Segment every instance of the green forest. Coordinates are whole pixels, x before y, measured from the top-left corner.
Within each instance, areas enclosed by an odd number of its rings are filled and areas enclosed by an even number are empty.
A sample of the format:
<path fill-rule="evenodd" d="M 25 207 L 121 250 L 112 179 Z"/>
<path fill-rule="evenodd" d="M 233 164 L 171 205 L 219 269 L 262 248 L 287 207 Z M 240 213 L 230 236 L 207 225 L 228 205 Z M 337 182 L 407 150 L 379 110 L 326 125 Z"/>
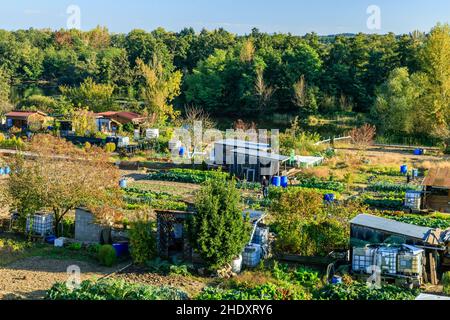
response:
<path fill-rule="evenodd" d="M 256 122 L 279 115 L 289 115 L 305 121 L 332 117 L 337 114 L 354 116 L 376 125 L 379 135 L 403 137 L 423 137 L 448 144 L 450 123 L 450 26 L 438 25 L 428 33 L 414 32 L 403 35 L 388 34 L 384 35 L 367 34 L 323 36 L 312 33 L 301 36 L 286 34 L 266 34 L 254 28 L 249 35 L 239 36 L 222 29 L 197 33 L 191 27 L 178 32 L 170 32 L 160 28 L 153 31 L 134 30 L 126 34 L 114 34 L 101 26 L 86 32 L 75 30 L 36 30 L 0 31 L 0 116 L 13 109 L 37 109 L 55 115 L 65 115 L 75 108 L 87 108 L 95 112 L 124 109 L 146 114 L 155 114 L 155 124 L 162 126 L 185 112 L 187 107 L 201 108 L 215 119 L 249 119 Z"/>

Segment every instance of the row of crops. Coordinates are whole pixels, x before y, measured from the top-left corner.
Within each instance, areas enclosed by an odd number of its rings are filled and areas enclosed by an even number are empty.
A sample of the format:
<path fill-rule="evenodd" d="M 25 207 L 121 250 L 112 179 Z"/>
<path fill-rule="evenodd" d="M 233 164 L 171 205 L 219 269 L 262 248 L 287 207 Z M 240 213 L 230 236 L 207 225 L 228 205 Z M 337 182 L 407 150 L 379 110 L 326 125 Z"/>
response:
<path fill-rule="evenodd" d="M 419 191 L 421 190 L 421 186 L 410 184 L 399 184 L 387 182 L 378 182 L 368 186 L 368 190 L 370 191 L 379 192 L 387 192 L 404 193 L 407 191 L 412 190 Z"/>
<path fill-rule="evenodd" d="M 127 188 L 123 190 L 125 191 L 124 200 L 128 204 L 128 209 L 136 209 L 142 206 L 146 205 L 150 206 L 155 209 L 164 210 L 170 210 L 185 211 L 188 209 L 188 205 L 182 201 L 182 197 L 163 192 L 157 192 L 139 189 L 140 188 Z"/>
<path fill-rule="evenodd" d="M 185 183 L 200 184 L 204 182 L 209 179 L 216 178 L 221 178 L 225 179 L 229 177 L 228 173 L 220 171 L 208 171 L 188 169 L 173 169 L 166 171 L 162 171 L 155 173 L 149 174 L 147 178 L 149 180 L 165 181 L 174 182 Z"/>
<path fill-rule="evenodd" d="M 295 186 L 306 188 L 315 189 L 328 190 L 343 193 L 341 192 L 345 192 L 346 186 L 344 183 L 337 181 L 328 180 L 330 181 L 319 179 L 315 177 L 310 178 L 306 177 L 301 177 L 297 179 L 299 183 Z"/>

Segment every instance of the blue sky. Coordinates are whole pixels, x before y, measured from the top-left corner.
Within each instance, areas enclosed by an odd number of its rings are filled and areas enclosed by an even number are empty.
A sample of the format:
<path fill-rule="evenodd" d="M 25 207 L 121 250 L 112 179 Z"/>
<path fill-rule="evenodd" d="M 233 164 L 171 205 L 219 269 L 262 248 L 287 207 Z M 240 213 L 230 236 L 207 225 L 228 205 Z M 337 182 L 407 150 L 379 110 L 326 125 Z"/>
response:
<path fill-rule="evenodd" d="M 450 22 L 450 1 L 446 0 L 286 0 L 128 0 L 23 0 L 3 1 L 0 11 L 0 28 L 10 30 L 34 28 L 45 28 L 58 29 L 66 27 L 68 16 L 66 10 L 69 5 L 78 5 L 81 10 L 81 28 L 86 31 L 98 25 L 107 26 L 112 32 L 127 32 L 135 28 L 150 30 L 160 27 L 173 31 L 178 31 L 187 26 L 191 26 L 198 31 L 204 28 L 210 29 L 221 27 L 238 34 L 249 33 L 254 26 L 265 32 L 289 32 L 300 35 L 313 31 L 323 35 L 349 32 L 382 33 L 390 32 L 403 33 L 415 30 L 428 31 L 438 22 Z M 378 5 L 381 10 L 381 29 L 377 31 L 367 29 L 366 22 L 369 16 L 366 12 L 369 5 Z"/>

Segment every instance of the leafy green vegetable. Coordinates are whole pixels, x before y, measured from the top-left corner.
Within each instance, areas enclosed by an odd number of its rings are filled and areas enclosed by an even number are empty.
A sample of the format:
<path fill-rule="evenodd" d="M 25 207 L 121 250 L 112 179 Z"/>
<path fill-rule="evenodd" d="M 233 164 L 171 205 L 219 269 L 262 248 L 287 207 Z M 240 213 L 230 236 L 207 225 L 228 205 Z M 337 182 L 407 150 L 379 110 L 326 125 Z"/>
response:
<path fill-rule="evenodd" d="M 87 281 L 83 281 L 80 286 L 80 287 L 73 290 L 67 287 L 66 283 L 55 283 L 51 289 L 47 291 L 46 299 L 51 300 L 186 300 L 188 297 L 186 293 L 174 288 L 163 286 L 159 287 L 146 285 L 132 284 L 122 281 L 107 280 L 97 282 Z"/>

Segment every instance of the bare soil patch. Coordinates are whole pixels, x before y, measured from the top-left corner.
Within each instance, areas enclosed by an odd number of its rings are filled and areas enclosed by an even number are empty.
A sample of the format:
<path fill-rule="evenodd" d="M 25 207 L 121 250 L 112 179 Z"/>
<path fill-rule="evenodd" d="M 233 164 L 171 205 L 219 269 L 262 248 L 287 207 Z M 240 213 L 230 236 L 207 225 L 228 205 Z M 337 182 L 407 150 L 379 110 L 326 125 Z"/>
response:
<path fill-rule="evenodd" d="M 51 288 L 55 282 L 63 282 L 68 280 L 67 268 L 72 265 L 76 265 L 80 267 L 82 281 L 90 279 L 97 279 L 118 270 L 124 266 L 117 266 L 113 268 L 108 268 L 92 263 L 84 261 L 49 259 L 41 257 L 32 257 L 20 260 L 5 267 L 0 267 L 0 300 L 10 300 L 25 299 L 29 300 L 44 299 L 47 290 Z"/>
<path fill-rule="evenodd" d="M 111 278 L 124 280 L 128 282 L 135 283 L 158 286 L 168 286 L 177 288 L 184 291 L 192 298 L 199 294 L 213 279 L 201 278 L 191 276 L 187 277 L 178 275 L 163 275 L 152 273 L 150 273 L 142 268 L 136 267 L 132 267 L 128 268 L 122 272 L 115 275 Z"/>

